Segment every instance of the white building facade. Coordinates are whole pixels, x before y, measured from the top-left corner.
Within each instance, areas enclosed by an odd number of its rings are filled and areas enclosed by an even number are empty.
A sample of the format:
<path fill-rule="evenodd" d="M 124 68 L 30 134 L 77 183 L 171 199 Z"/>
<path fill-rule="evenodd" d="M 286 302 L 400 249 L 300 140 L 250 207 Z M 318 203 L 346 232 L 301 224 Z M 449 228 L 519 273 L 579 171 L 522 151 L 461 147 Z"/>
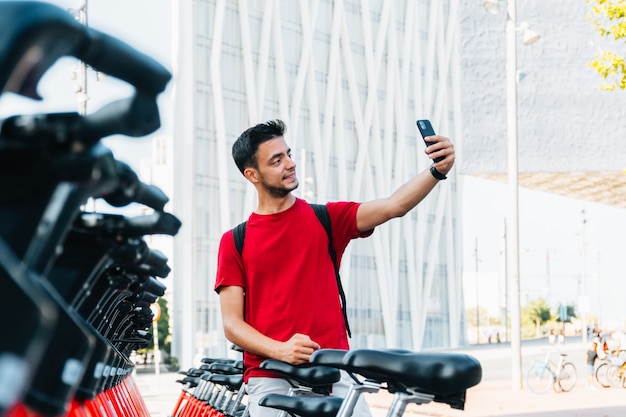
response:
<path fill-rule="evenodd" d="M 254 188 L 241 176 L 230 156 L 231 145 L 243 130 L 259 122 L 279 118 L 287 123 L 286 140 L 293 150 L 301 186 L 295 193 L 313 203 L 340 200 L 363 201 L 389 195 L 401 184 L 430 165 L 414 121 L 429 118 L 437 132 L 461 142 L 457 0 L 396 0 L 392 1 L 302 0 L 198 0 L 178 3 L 174 7 L 174 140 L 174 211 L 184 224 L 174 243 L 172 352 L 184 367 L 192 365 L 199 356 L 227 356 L 230 344 L 223 335 L 218 297 L 213 290 L 218 246 L 222 233 L 245 219 L 257 204 Z M 347 295 L 352 347 L 424 349 L 465 345 L 461 263 L 461 226 L 459 220 L 459 182 L 455 170 L 413 211 L 378 228 L 370 238 L 351 242 L 343 258 L 341 273 Z"/>

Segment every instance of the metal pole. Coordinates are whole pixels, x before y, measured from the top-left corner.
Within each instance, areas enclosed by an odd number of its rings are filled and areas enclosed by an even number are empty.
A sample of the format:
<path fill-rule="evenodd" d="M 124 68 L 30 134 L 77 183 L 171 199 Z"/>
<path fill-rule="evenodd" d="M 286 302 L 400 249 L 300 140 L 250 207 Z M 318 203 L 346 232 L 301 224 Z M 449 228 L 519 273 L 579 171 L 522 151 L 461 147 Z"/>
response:
<path fill-rule="evenodd" d="M 509 278 L 511 283 L 511 337 L 512 359 L 512 390 L 522 390 L 521 330 L 520 284 L 519 269 L 519 239 L 518 164 L 517 121 L 517 85 L 516 40 L 516 0 L 507 0 L 506 42 L 507 113 L 508 174 L 509 188 L 509 218 L 507 232 L 509 256 L 508 267 Z"/>
<path fill-rule="evenodd" d="M 87 66 L 84 61 L 80 61 L 78 65 L 78 78 L 77 95 L 78 113 L 85 116 L 87 112 Z M 78 9 L 78 21 L 86 27 L 88 24 L 88 0 L 81 0 Z"/>
<path fill-rule="evenodd" d="M 505 303 L 504 310 L 505 337 L 505 341 L 510 341 L 509 320 L 509 290 L 510 284 L 508 280 L 508 275 L 507 271 L 508 267 L 508 261 L 507 230 L 506 219 L 503 223 L 503 233 L 502 238 L 504 263 L 503 273 L 504 277 L 505 293 L 504 299 Z"/>
<path fill-rule="evenodd" d="M 581 282 L 582 286 L 581 290 L 581 294 L 579 302 L 579 309 L 581 314 L 582 328 L 582 341 L 584 346 L 586 346 L 588 341 L 587 320 L 587 314 L 589 310 L 589 300 L 587 290 L 587 286 L 586 243 L 586 222 L 587 224 L 585 208 L 582 208 L 582 228 L 581 232 L 582 248 L 582 278 Z"/>
<path fill-rule="evenodd" d="M 160 375 L 161 352 L 160 351 L 158 336 L 158 321 L 154 319 L 153 324 L 153 333 L 154 353 L 155 375 Z"/>
<path fill-rule="evenodd" d="M 478 255 L 478 239 L 476 236 L 475 241 L 475 282 L 476 288 L 475 286 L 476 300 L 476 335 L 477 339 L 476 343 L 480 345 L 480 330 L 479 307 L 479 293 L 478 270 L 478 262 L 479 264 Z"/>

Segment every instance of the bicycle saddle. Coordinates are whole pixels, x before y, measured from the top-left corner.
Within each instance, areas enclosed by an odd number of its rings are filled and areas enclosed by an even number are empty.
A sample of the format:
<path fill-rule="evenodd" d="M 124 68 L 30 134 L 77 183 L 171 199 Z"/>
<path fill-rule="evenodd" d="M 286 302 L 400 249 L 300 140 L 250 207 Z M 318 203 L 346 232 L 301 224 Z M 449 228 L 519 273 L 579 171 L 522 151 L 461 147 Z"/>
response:
<path fill-rule="evenodd" d="M 271 371 L 285 377 L 296 381 L 308 387 L 316 387 L 332 385 L 340 379 L 340 371 L 331 367 L 317 365 L 313 364 L 293 365 L 281 361 L 270 359 L 261 362 L 260 369 Z"/>
<path fill-rule="evenodd" d="M 201 362 L 205 364 L 222 363 L 233 364 L 235 361 L 235 359 L 227 358 L 219 358 L 205 357 L 201 359 Z"/>
<path fill-rule="evenodd" d="M 191 389 L 197 386 L 199 382 L 200 378 L 201 377 L 195 376 L 187 376 L 183 378 L 175 381 L 176 382 L 184 385 L 188 385 Z"/>
<path fill-rule="evenodd" d="M 333 349 L 321 349 L 314 352 L 310 357 L 310 363 L 318 365 L 323 365 L 335 368 L 349 370 L 349 367 L 346 366 L 343 361 L 345 356 L 348 352 L 347 350 Z"/>
<path fill-rule="evenodd" d="M 243 366 L 241 361 L 236 361 L 231 363 L 222 363 L 218 362 L 208 365 L 208 370 L 213 373 L 233 375 L 243 374 Z"/>
<path fill-rule="evenodd" d="M 278 394 L 267 394 L 259 400 L 259 405 L 283 410 L 289 413 L 303 417 L 335 417 L 341 406 L 343 399 L 338 397 L 306 397 L 290 396 Z"/>
<path fill-rule="evenodd" d="M 465 400 L 465 390 L 481 382 L 482 372 L 480 363 L 473 357 L 465 354 L 453 353 L 435 353 L 362 349 L 347 352 L 344 358 L 344 364 L 360 375 L 388 384 L 390 392 L 429 393 L 435 396 L 434 401 L 447 403 L 454 408 L 463 409 Z"/>
<path fill-rule="evenodd" d="M 217 374 L 211 374 L 206 378 L 211 382 L 213 382 L 219 385 L 227 386 L 232 391 L 240 389 L 243 383 L 243 374 L 233 375 L 220 374 L 216 373 Z"/>

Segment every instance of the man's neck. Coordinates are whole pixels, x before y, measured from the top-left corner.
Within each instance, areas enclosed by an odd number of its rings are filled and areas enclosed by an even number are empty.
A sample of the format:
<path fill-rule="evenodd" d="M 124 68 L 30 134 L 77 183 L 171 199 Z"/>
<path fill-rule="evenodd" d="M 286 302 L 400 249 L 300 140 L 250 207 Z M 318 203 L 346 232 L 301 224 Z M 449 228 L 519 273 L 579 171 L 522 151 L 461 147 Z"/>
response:
<path fill-rule="evenodd" d="M 258 214 L 273 214 L 281 212 L 286 210 L 290 208 L 296 201 L 296 197 L 291 193 L 290 193 L 283 197 L 276 197 L 265 194 L 264 196 L 259 195 L 258 204 L 257 209 L 254 211 Z"/>

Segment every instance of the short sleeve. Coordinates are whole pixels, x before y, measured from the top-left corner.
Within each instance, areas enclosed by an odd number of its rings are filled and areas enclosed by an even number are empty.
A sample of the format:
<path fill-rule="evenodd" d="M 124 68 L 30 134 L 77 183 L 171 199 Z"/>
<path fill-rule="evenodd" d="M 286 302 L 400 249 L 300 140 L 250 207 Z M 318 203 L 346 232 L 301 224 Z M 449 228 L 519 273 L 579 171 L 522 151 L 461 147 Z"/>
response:
<path fill-rule="evenodd" d="M 245 289 L 246 283 L 242 257 L 238 253 L 235 246 L 232 229 L 222 235 L 218 251 L 217 268 L 214 290 L 219 293 L 222 287 L 231 286 L 239 286 Z"/>

